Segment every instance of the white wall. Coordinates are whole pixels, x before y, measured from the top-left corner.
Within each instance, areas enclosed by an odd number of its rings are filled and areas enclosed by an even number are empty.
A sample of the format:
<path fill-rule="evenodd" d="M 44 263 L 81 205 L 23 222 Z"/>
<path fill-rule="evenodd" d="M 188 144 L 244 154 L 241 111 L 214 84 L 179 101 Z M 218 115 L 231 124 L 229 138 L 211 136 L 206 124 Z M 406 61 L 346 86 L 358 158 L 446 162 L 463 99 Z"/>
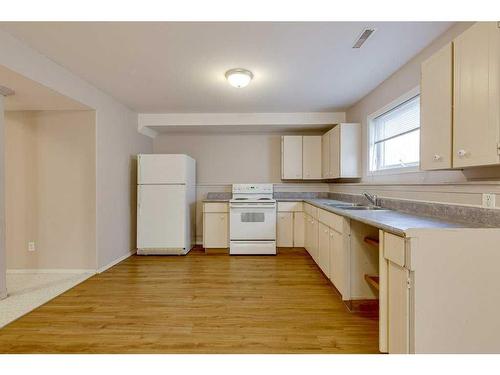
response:
<path fill-rule="evenodd" d="M 97 174 L 96 191 L 97 213 L 97 235 L 98 267 L 101 267 L 126 254 L 135 248 L 134 238 L 134 205 L 135 187 L 133 183 L 134 154 L 152 152 L 152 140 L 137 133 L 137 115 L 132 111 L 109 96 L 19 41 L 7 33 L 0 31 L 0 64 L 10 69 L 96 110 L 96 168 Z"/>
<path fill-rule="evenodd" d="M 6 280 L 6 258 L 5 235 L 5 192 L 4 149 L 5 142 L 4 139 L 4 133 L 5 129 L 4 124 L 4 97 L 0 94 L 0 299 L 7 297 Z"/>
<path fill-rule="evenodd" d="M 421 63 L 444 45 L 468 28 L 473 23 L 457 23 L 439 37 L 390 77 L 357 103 L 347 110 L 347 122 L 361 122 L 363 126 L 363 177 L 360 184 L 330 184 L 330 191 L 353 193 L 358 193 L 366 189 L 382 196 L 422 200 L 477 205 L 481 205 L 481 192 L 493 192 L 500 193 L 500 187 L 498 181 L 500 177 L 500 167 L 476 168 L 464 171 L 443 171 L 423 172 L 376 176 L 367 176 L 367 158 L 368 144 L 367 117 L 373 113 L 412 89 L 419 85 Z"/>

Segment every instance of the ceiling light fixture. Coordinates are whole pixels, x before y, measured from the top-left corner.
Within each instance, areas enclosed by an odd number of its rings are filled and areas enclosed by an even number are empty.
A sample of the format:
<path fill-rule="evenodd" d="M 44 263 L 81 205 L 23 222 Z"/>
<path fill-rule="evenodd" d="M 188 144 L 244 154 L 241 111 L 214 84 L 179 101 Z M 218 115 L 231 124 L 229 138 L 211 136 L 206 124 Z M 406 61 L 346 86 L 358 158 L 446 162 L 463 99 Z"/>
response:
<path fill-rule="evenodd" d="M 253 73 L 248 70 L 240 68 L 228 70 L 225 74 L 225 76 L 230 85 L 237 88 L 242 88 L 247 86 L 253 78 Z"/>
<path fill-rule="evenodd" d="M 9 96 L 14 95 L 15 91 L 9 88 L 10 87 L 2 86 L 0 84 L 0 95 L 5 96 Z"/>

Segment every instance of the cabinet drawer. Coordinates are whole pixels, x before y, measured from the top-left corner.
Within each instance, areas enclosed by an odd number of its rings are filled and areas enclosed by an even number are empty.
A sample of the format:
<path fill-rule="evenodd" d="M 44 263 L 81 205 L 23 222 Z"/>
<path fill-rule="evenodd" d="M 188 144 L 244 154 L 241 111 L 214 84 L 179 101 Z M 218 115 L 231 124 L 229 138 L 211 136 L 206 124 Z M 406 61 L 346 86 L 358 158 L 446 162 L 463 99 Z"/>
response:
<path fill-rule="evenodd" d="M 213 212 L 220 213 L 227 212 L 229 211 L 229 207 L 228 203 L 204 203 L 203 208 L 203 212 Z"/>
<path fill-rule="evenodd" d="M 278 202 L 278 211 L 281 212 L 299 212 L 303 211 L 303 203 L 301 202 Z"/>
<path fill-rule="evenodd" d="M 341 216 L 332 213 L 325 210 L 319 209 L 319 211 L 318 216 L 319 214 L 318 220 L 337 232 L 342 233 L 343 231 L 343 224 L 344 218 Z"/>
<path fill-rule="evenodd" d="M 310 204 L 306 203 L 304 205 L 304 211 L 315 219 L 318 219 L 318 208 Z"/>
<path fill-rule="evenodd" d="M 402 267 L 406 266 L 405 265 L 405 238 L 401 237 L 388 233 L 384 233 L 384 257 L 388 260 Z"/>

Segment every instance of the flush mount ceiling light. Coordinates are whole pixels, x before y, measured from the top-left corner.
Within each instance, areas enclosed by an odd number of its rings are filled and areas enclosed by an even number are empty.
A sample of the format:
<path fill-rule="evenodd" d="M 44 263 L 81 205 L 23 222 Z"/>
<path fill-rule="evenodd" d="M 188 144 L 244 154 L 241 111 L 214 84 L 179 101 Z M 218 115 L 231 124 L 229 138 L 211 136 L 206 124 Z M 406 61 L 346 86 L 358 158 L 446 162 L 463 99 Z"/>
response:
<path fill-rule="evenodd" d="M 228 70 L 225 74 L 225 76 L 231 86 L 238 88 L 242 88 L 247 86 L 253 78 L 253 73 L 250 71 L 245 69 L 237 68 L 238 69 L 234 69 Z"/>
<path fill-rule="evenodd" d="M 0 95 L 5 96 L 9 96 L 14 95 L 15 91 L 5 86 L 1 86 L 0 84 Z"/>

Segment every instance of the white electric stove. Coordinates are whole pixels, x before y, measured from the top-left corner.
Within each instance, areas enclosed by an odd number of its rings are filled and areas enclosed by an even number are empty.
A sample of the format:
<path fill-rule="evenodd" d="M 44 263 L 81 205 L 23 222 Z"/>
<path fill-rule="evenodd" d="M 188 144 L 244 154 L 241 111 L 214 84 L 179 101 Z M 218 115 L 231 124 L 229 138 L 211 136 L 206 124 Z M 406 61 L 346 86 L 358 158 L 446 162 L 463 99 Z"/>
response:
<path fill-rule="evenodd" d="M 273 184 L 234 184 L 232 187 L 232 198 L 230 201 L 230 255 L 276 255 L 276 215 L 277 207 L 276 200 L 273 199 Z"/>

